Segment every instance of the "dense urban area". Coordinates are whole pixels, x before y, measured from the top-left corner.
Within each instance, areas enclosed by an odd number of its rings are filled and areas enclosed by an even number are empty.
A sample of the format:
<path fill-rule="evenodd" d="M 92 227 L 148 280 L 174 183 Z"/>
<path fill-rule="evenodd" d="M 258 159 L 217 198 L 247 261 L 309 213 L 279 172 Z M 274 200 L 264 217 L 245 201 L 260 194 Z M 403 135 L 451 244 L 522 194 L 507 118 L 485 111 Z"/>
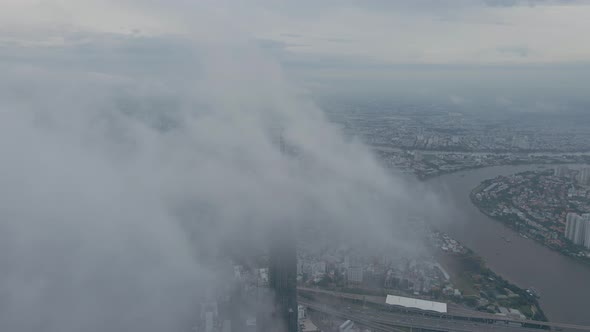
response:
<path fill-rule="evenodd" d="M 590 205 L 590 168 L 585 167 L 579 170 L 572 170 L 563 165 L 557 168 L 546 170 L 529 171 L 507 176 L 501 176 L 484 181 L 472 191 L 471 198 L 474 204 L 484 213 L 503 222 L 517 231 L 521 237 L 529 237 L 553 249 L 581 260 L 590 263 L 590 226 L 586 227 Z"/>
<path fill-rule="evenodd" d="M 568 120 L 554 115 L 521 115 L 522 119 L 516 119 L 512 116 L 498 116 L 490 117 L 485 114 L 460 113 L 442 106 L 433 106 L 418 110 L 412 105 L 396 104 L 375 101 L 366 104 L 351 102 L 345 105 L 338 103 L 327 103 L 328 117 L 339 125 L 347 136 L 360 139 L 374 149 L 385 166 L 414 174 L 423 179 L 447 173 L 470 169 L 502 165 L 537 164 L 567 164 L 590 163 L 590 133 L 584 125 L 575 121 L 575 117 Z"/>
<path fill-rule="evenodd" d="M 523 290 L 507 282 L 489 270 L 478 256 L 448 235 L 438 231 L 429 231 L 426 239 L 432 250 L 432 256 L 411 259 L 389 255 L 375 256 L 358 256 L 352 251 L 327 251 L 321 254 L 311 254 L 301 250 L 299 254 L 298 267 L 298 282 L 308 287 L 319 287 L 335 291 L 383 296 L 393 294 L 453 303 L 473 309 L 501 315 L 510 315 L 520 318 L 544 319 L 536 301 L 534 290 Z"/>
<path fill-rule="evenodd" d="M 388 254 L 376 255 L 360 255 L 352 248 L 309 250 L 307 246 L 300 246 L 297 251 L 297 285 L 302 300 L 319 295 L 335 298 L 351 294 L 362 300 L 364 306 L 377 303 L 392 295 L 445 303 L 450 306 L 449 311 L 471 314 L 482 312 L 513 319 L 525 319 L 546 320 L 537 302 L 537 295 L 534 289 L 521 289 L 505 280 L 486 267 L 481 258 L 447 234 L 436 230 L 429 230 L 424 240 L 429 244 L 432 255 L 422 257 L 410 258 Z M 261 257 L 257 264 L 241 264 L 234 262 L 233 268 L 234 288 L 225 291 L 225 296 L 202 305 L 200 329 L 210 326 L 223 330 L 223 326 L 229 326 L 233 318 L 229 303 L 239 301 L 254 308 L 254 304 L 272 296 L 272 267 L 268 266 L 268 257 Z M 308 313 L 304 304 L 297 306 L 298 325 L 301 331 L 320 331 L 320 326 L 336 328 L 346 323 L 343 319 L 324 317 L 312 320 L 312 313 Z M 261 321 L 260 312 L 252 311 L 243 317 L 243 331 L 256 331 L 256 327 Z"/>
<path fill-rule="evenodd" d="M 373 146 L 395 147 L 409 150 L 483 152 L 590 152 L 590 133 L 578 116 L 562 117 L 557 113 L 553 114 L 525 113 L 503 113 L 499 110 L 482 108 L 480 112 L 471 110 L 463 111 L 456 105 L 433 104 L 419 105 L 399 103 L 386 100 L 361 101 L 351 100 L 345 102 L 341 100 L 327 100 L 323 105 L 331 119 L 340 125 L 347 135 L 361 136 L 366 143 Z"/>

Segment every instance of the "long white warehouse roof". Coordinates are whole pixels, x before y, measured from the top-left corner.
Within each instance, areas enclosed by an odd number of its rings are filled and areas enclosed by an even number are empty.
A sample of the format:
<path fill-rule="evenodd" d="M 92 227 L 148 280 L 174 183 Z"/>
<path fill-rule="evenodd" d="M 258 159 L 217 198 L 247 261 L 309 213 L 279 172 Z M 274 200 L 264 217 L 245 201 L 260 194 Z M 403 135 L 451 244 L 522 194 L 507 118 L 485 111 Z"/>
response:
<path fill-rule="evenodd" d="M 398 296 L 392 295 L 387 295 L 386 304 L 393 305 L 401 306 L 411 308 L 415 308 L 419 309 L 424 310 L 434 311 L 442 313 L 447 313 L 447 305 L 446 303 L 430 301 L 412 298 Z"/>

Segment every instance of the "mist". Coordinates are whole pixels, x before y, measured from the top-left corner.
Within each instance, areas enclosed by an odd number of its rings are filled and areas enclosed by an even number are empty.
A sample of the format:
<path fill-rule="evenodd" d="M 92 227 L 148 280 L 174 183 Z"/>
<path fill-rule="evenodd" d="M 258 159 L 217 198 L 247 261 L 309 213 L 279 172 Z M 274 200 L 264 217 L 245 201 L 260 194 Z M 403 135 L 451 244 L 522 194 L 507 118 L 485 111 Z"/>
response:
<path fill-rule="evenodd" d="M 7 331 L 184 331 L 198 315 L 196 305 L 233 281 L 225 263 L 235 251 L 246 255 L 267 249 L 269 229 L 284 222 L 297 231 L 292 235 L 316 233 L 323 243 L 380 250 L 409 255 L 424 251 L 421 242 L 407 230 L 410 218 L 435 218 L 441 211 L 437 198 L 418 183 L 382 168 L 369 149 L 355 140 L 345 140 L 337 128 L 326 120 L 322 111 L 307 96 L 307 92 L 291 84 L 277 60 L 254 43 L 227 40 L 223 43 L 201 43 L 191 39 L 127 38 L 101 36 L 81 46 L 65 46 L 34 51 L 15 47 L 17 56 L 3 60 L 0 99 L 0 310 L 0 329 Z"/>

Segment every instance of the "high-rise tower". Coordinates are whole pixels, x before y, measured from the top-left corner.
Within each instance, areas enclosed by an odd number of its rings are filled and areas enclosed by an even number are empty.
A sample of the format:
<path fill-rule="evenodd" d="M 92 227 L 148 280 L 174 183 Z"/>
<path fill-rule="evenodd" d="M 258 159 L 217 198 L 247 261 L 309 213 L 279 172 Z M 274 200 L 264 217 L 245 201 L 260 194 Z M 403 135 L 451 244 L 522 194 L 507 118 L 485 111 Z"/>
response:
<path fill-rule="evenodd" d="M 271 236 L 269 259 L 269 285 L 273 293 L 274 302 L 273 323 L 282 326 L 275 326 L 273 331 L 294 332 L 298 331 L 297 291 L 296 287 L 297 267 L 296 248 L 292 233 L 290 233 L 288 225 L 277 225 Z"/>
<path fill-rule="evenodd" d="M 296 280 L 297 276 L 297 266 L 296 247 L 294 235 L 290 224 L 287 219 L 277 222 L 270 231 L 269 252 L 269 286 L 273 293 L 273 310 L 272 319 L 273 325 L 279 324 L 279 326 L 274 326 L 272 331 L 289 332 L 298 332 L 298 313 Z M 281 152 L 284 156 L 287 153 L 285 143 L 281 133 L 279 142 Z"/>

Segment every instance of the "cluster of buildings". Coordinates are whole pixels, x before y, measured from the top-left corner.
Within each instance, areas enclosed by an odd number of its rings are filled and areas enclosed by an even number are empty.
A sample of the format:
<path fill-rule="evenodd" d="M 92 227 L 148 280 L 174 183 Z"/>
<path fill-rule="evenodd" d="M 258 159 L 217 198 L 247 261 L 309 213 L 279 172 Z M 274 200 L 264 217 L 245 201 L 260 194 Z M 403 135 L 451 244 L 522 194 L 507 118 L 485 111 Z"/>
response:
<path fill-rule="evenodd" d="M 403 293 L 429 296 L 433 289 L 442 289 L 449 284 L 449 277 L 440 264 L 427 260 L 410 259 L 402 257 L 389 257 L 363 256 L 351 254 L 340 255 L 333 253 L 316 256 L 305 255 L 299 258 L 298 265 L 298 279 L 301 284 L 314 287 L 369 289 L 394 289 Z M 455 240 L 455 244 L 449 243 L 447 248 L 458 251 L 464 250 Z"/>
<path fill-rule="evenodd" d="M 288 236 L 289 231 L 287 227 L 280 226 L 273 230 L 269 244 L 267 261 L 255 259 L 239 264 L 233 265 L 233 282 L 229 283 L 222 289 L 210 289 L 211 295 L 206 302 L 200 304 L 201 317 L 193 326 L 193 331 L 214 332 L 231 332 L 235 331 L 258 332 L 302 332 L 302 326 L 312 326 L 312 322 L 307 322 L 297 301 L 297 259 L 295 243 L 292 237 Z M 305 332 L 315 332 L 312 329 Z"/>
<path fill-rule="evenodd" d="M 405 265 L 391 268 L 386 272 L 384 283 L 384 288 L 389 289 L 396 290 L 406 294 L 417 296 L 431 296 L 435 290 L 440 290 L 448 292 L 446 295 L 455 295 L 460 296 L 460 292 L 452 286 L 449 275 L 439 263 L 426 260 L 419 261 L 413 260 L 409 260 Z"/>
<path fill-rule="evenodd" d="M 378 101 L 370 101 L 329 104 L 324 105 L 329 118 L 340 126 L 345 135 L 360 138 L 374 149 L 385 165 L 406 172 L 415 174 L 420 178 L 426 178 L 457 171 L 482 167 L 511 164 L 556 163 L 590 163 L 590 134 L 585 127 L 558 125 L 558 121 L 548 121 L 536 116 L 524 121 L 513 121 L 504 118 L 501 127 L 497 126 L 498 119 L 492 119 L 469 113 L 460 113 L 453 109 L 440 105 L 424 105 L 420 108 L 415 105 L 394 104 Z M 590 175 L 587 173 L 581 176 L 586 182 L 590 181 Z M 587 153 L 577 154 L 571 153 L 581 151 Z"/>
<path fill-rule="evenodd" d="M 577 176 L 577 180 L 580 181 L 578 182 L 584 185 L 590 185 L 590 168 L 585 168 L 581 170 Z"/>
<path fill-rule="evenodd" d="M 590 167 L 586 167 L 579 170 L 570 170 L 567 166 L 563 165 L 555 168 L 554 171 L 554 176 L 561 177 L 570 178 L 574 179 L 581 185 L 586 186 L 590 185 Z"/>
<path fill-rule="evenodd" d="M 461 152 L 433 151 L 425 151 L 407 150 L 385 147 L 373 147 L 377 155 L 383 164 L 390 168 L 401 170 L 404 172 L 416 174 L 420 178 L 427 178 L 453 172 L 470 169 L 492 166 L 526 164 L 558 164 L 569 163 L 573 164 L 590 162 L 590 155 L 573 155 L 531 154 L 509 153 L 483 153 Z"/>
<path fill-rule="evenodd" d="M 411 150 L 489 152 L 539 152 L 543 151 L 560 152 L 590 151 L 590 134 L 583 125 L 575 123 L 561 123 L 544 118 L 552 115 L 527 115 L 526 122 L 522 117 L 517 121 L 513 121 L 511 114 L 493 117 L 482 116 L 481 113 L 458 112 L 456 108 L 445 105 L 425 105 L 395 104 L 390 101 L 349 101 L 323 105 L 331 120 L 340 125 L 347 135 L 361 137 L 368 145 L 396 147 Z M 499 121 L 502 125 L 498 126 Z"/>
<path fill-rule="evenodd" d="M 295 298 L 280 299 L 285 296 L 275 284 L 280 282 L 272 265 L 268 267 L 247 267 L 243 265 L 233 265 L 234 276 L 233 283 L 225 292 L 217 290 L 217 298 L 201 304 L 200 322 L 192 330 L 207 332 L 230 332 L 234 331 L 259 332 L 271 331 L 290 332 L 321 332 L 309 316 L 305 307 L 292 302 Z M 286 318 L 281 317 L 282 302 L 290 303 L 294 306 L 286 309 L 287 316 Z M 290 317 L 294 318 L 294 325 L 288 325 Z"/>
<path fill-rule="evenodd" d="M 570 212 L 567 215 L 566 220 L 566 224 L 564 232 L 564 236 L 575 244 L 585 246 L 586 248 L 590 248 L 590 213 L 580 214 Z"/>
<path fill-rule="evenodd" d="M 531 317 L 535 314 L 533 310 L 525 312 L 518 310 L 522 303 L 530 303 L 532 308 L 536 306 L 531 295 L 513 285 L 508 284 L 483 266 L 479 269 L 472 269 L 466 274 L 462 269 L 449 271 L 456 277 L 460 276 L 461 290 L 454 285 L 455 281 L 440 263 L 433 261 L 433 257 L 424 257 L 413 260 L 391 260 L 385 269 L 380 269 L 386 273 L 381 280 L 381 284 L 369 284 L 366 279 L 360 284 L 344 285 L 341 290 L 355 286 L 355 292 L 366 291 L 370 294 L 376 290 L 390 294 L 395 294 L 387 297 L 400 297 L 409 296 L 408 300 L 418 303 L 437 301 L 455 303 L 478 310 L 509 317 Z M 427 238 L 433 249 L 438 250 L 437 259 L 452 268 L 472 260 L 473 264 L 477 263 L 477 257 L 459 242 L 442 232 L 431 231 Z M 369 258 L 360 260 L 366 278 L 375 259 Z M 325 287 L 332 290 L 339 289 L 334 284 L 312 286 L 321 288 Z M 411 307 L 420 307 L 415 305 L 407 305 Z"/>
<path fill-rule="evenodd" d="M 438 254 L 411 259 L 406 257 L 394 257 L 390 255 L 376 256 L 368 256 L 356 255 L 347 250 L 342 251 L 336 250 L 312 254 L 300 252 L 298 259 L 298 283 L 307 288 L 319 288 L 328 290 L 351 291 L 372 294 L 376 292 L 385 292 L 399 296 L 410 296 L 415 299 L 434 300 L 441 300 L 458 303 L 476 309 L 498 314 L 502 314 L 499 308 L 514 308 L 517 303 L 526 300 L 517 291 L 506 288 L 502 281 L 483 267 L 480 271 L 471 271 L 470 275 L 462 277 L 461 287 L 471 284 L 468 288 L 459 289 L 450 276 L 464 274 L 461 270 L 449 274 L 439 261 L 445 264 L 452 260 L 450 267 L 460 265 L 472 258 L 472 253 L 459 242 L 445 233 L 437 231 L 428 231 L 425 239 Z M 508 311 L 508 316 L 515 313 Z"/>
<path fill-rule="evenodd" d="M 569 244 L 563 240 L 567 239 L 576 244 L 583 245 L 587 242 L 590 249 L 590 226 L 586 228 L 586 222 L 583 216 L 570 212 L 577 211 L 583 214 L 590 211 L 590 184 L 587 179 L 590 168 L 583 168 L 579 170 L 571 169 L 565 166 L 560 166 L 550 170 L 529 171 L 506 176 L 501 176 L 485 181 L 472 192 L 472 200 L 483 212 L 506 223 L 517 230 L 524 237 L 531 237 L 553 248 L 565 250 Z M 588 240 L 586 240 L 586 229 L 588 229 Z"/>
<path fill-rule="evenodd" d="M 434 231 L 429 234 L 430 243 L 435 245 L 442 251 L 446 253 L 463 254 L 467 252 L 466 248 L 457 241 L 446 234 L 438 231 Z"/>
<path fill-rule="evenodd" d="M 520 310 L 512 308 L 508 308 L 500 306 L 499 308 L 498 306 L 498 315 L 503 316 L 504 316 L 515 319 L 525 319 L 526 317 L 520 311 Z"/>

